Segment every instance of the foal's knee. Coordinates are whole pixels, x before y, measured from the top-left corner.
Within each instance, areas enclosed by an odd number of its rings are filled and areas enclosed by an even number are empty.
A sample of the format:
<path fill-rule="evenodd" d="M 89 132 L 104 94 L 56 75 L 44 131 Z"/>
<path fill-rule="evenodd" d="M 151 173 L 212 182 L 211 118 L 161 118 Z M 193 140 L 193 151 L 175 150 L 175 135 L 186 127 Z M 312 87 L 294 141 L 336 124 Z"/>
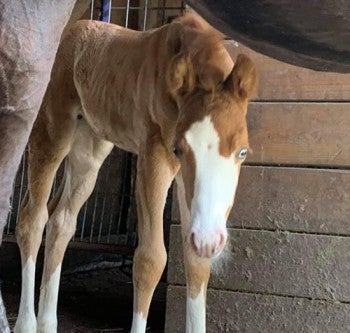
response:
<path fill-rule="evenodd" d="M 25 206 L 21 208 L 20 217 L 19 221 L 16 227 L 16 234 L 17 242 L 21 250 L 25 252 L 27 256 L 31 256 L 36 257 L 37 251 L 40 245 L 42 240 L 42 236 L 45 225 L 48 219 L 48 212 L 46 206 L 40 207 L 30 207 L 29 205 L 25 205 Z"/>
<path fill-rule="evenodd" d="M 50 219 L 48 223 L 47 229 L 49 237 L 53 237 L 58 240 L 62 240 L 67 242 L 71 239 L 75 232 L 76 228 L 76 222 L 75 224 L 76 217 L 72 216 L 72 214 L 68 210 L 64 209 L 57 212 L 54 212 Z"/>
<path fill-rule="evenodd" d="M 164 245 L 158 247 L 146 246 L 140 246 L 136 249 L 134 259 L 133 279 L 134 281 L 135 287 L 144 290 L 150 289 L 154 289 L 156 284 L 158 283 L 166 265 L 167 257 L 166 251 Z"/>

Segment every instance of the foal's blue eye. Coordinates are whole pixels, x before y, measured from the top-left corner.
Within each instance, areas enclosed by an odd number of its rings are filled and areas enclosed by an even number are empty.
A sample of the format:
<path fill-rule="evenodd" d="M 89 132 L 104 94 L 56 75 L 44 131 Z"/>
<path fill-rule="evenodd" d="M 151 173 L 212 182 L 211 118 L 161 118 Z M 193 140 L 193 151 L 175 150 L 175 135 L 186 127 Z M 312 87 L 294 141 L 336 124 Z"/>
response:
<path fill-rule="evenodd" d="M 248 151 L 247 148 L 242 148 L 239 152 L 237 156 L 238 158 L 242 160 L 246 158 L 247 156 Z"/>

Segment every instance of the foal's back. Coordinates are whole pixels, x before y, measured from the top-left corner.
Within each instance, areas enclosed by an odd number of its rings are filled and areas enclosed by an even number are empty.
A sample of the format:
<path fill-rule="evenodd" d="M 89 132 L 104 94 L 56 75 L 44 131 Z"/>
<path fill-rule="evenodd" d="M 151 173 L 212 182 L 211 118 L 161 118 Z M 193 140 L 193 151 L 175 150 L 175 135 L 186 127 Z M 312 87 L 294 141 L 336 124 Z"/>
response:
<path fill-rule="evenodd" d="M 65 37 L 60 46 L 52 74 L 51 83 L 49 87 L 50 91 L 46 99 L 50 98 L 54 100 L 62 99 L 62 94 L 70 95 L 71 106 L 59 111 L 61 117 L 77 117 L 82 116 L 90 126 L 95 134 L 104 139 L 112 142 L 121 148 L 137 153 L 139 149 L 139 140 L 148 126 L 147 119 L 150 115 L 146 112 L 157 107 L 149 104 L 154 102 L 154 94 L 162 95 L 161 90 L 165 88 L 159 81 L 159 74 L 166 65 L 166 51 L 164 46 L 166 37 L 166 27 L 146 32 L 140 32 L 124 28 L 116 25 L 93 21 L 79 21 Z M 52 108 L 46 112 L 56 112 Z"/>

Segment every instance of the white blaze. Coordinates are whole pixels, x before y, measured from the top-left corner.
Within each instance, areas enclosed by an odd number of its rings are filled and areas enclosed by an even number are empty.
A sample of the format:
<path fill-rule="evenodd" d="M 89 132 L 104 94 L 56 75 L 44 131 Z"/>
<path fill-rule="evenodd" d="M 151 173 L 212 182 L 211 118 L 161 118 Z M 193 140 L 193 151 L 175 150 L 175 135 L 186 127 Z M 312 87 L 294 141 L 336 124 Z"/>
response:
<path fill-rule="evenodd" d="M 239 167 L 235 160 L 234 154 L 227 158 L 219 154 L 219 150 L 220 138 L 209 115 L 201 121 L 195 122 L 184 135 L 193 152 L 195 160 L 195 173 L 194 194 L 191 205 L 192 227 L 194 232 L 198 235 L 202 242 L 211 242 L 212 233 L 218 230 L 225 231 L 227 209 L 232 205 L 234 195 L 237 187 Z"/>
<path fill-rule="evenodd" d="M 30 256 L 27 261 L 23 267 L 22 272 L 22 284 L 20 305 L 18 317 L 16 323 L 14 330 L 15 333 L 20 333 L 24 332 L 29 333 L 36 333 L 37 331 L 36 319 L 34 309 L 34 300 L 35 278 L 35 264 L 31 256 Z"/>

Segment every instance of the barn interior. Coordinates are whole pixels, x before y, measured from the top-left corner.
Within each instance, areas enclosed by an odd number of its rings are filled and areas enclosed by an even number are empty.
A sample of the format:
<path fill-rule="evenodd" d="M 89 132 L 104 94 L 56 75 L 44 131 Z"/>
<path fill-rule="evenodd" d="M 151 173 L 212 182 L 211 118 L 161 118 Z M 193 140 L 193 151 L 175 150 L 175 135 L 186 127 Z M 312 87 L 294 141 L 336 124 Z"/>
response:
<path fill-rule="evenodd" d="M 228 221 L 230 243 L 222 259 L 215 266 L 208 290 L 208 332 L 296 332 L 349 332 L 350 328 L 350 220 L 350 74 L 319 72 L 295 66 L 267 57 L 227 37 L 225 44 L 234 60 L 239 53 L 245 53 L 254 61 L 260 72 L 260 87 L 248 110 L 249 139 L 252 151 L 242 169 L 234 207 Z M 64 260 L 58 307 L 59 333 L 129 332 L 132 313 L 132 258 L 137 243 L 136 228 L 137 224 L 136 203 L 134 197 L 136 157 L 115 147 L 100 171 L 94 192 L 80 211 L 76 233 L 70 244 Z M 164 215 L 165 240 L 168 252 L 168 264 L 153 299 L 148 325 L 148 332 L 185 332 L 185 280 L 182 259 L 180 221 L 175 186 L 169 192 Z M 188 9 L 184 0 L 132 0 L 88 1 L 78 0 L 70 24 L 78 19 L 103 20 L 138 30 L 148 30 L 170 22 Z M 21 279 L 20 257 L 14 233 L 20 205 L 26 189 L 26 153 L 24 155 L 17 177 L 0 257 L 0 277 L 10 325 L 14 325 L 18 308 Z M 55 178 L 52 196 L 59 186 L 63 174 L 62 167 Z M 41 277 L 43 250 L 41 248 L 37 278 Z"/>

